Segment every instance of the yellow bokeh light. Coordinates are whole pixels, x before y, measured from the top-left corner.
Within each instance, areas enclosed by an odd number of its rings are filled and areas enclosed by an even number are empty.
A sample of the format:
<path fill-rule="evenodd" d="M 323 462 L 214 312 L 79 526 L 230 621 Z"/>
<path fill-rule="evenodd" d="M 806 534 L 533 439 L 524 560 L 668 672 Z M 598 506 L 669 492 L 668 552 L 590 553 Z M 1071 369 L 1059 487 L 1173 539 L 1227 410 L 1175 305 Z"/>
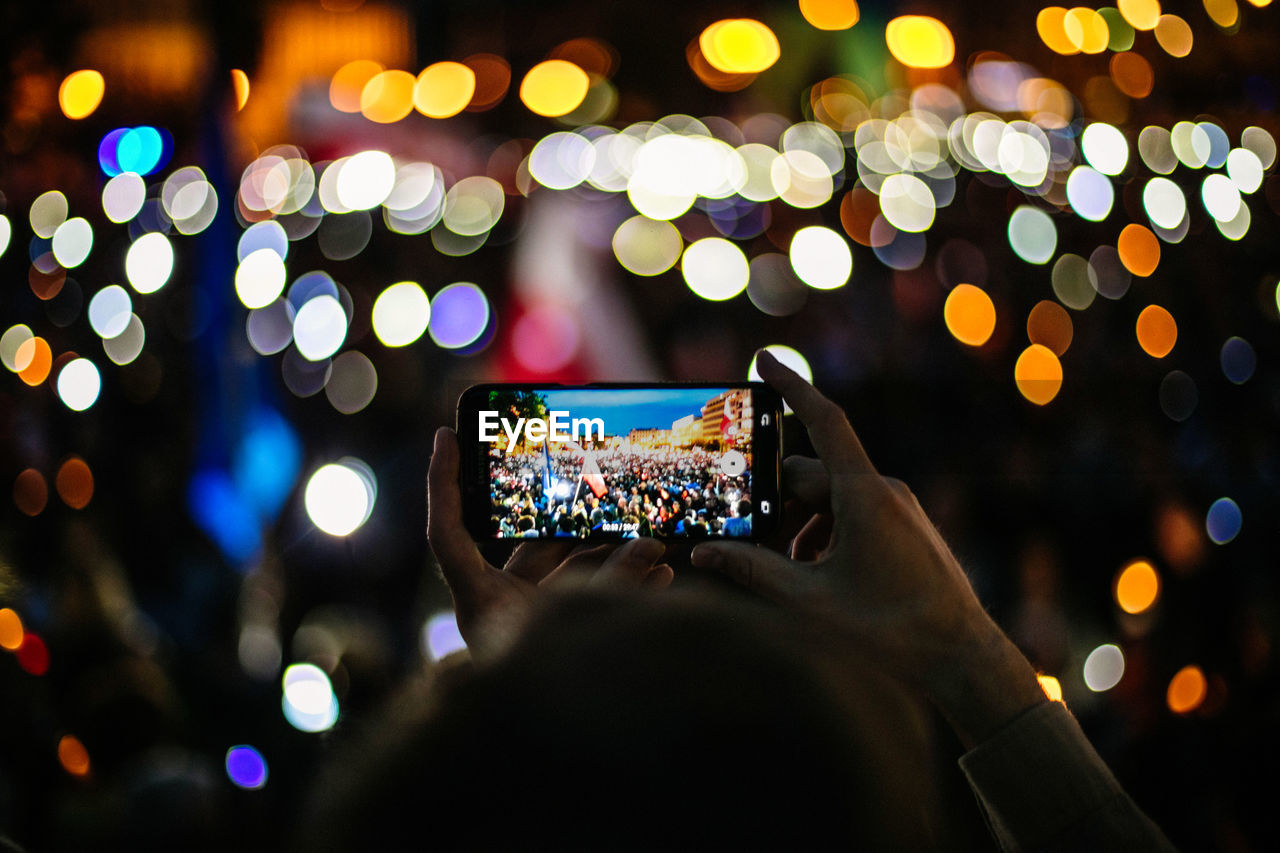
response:
<path fill-rule="evenodd" d="M 1150 276 L 1156 269 L 1160 261 L 1161 253 L 1159 240 L 1151 230 L 1139 224 L 1131 223 L 1122 230 L 1117 242 L 1117 249 L 1122 263 L 1132 274 L 1142 277 Z"/>
<path fill-rule="evenodd" d="M 576 65 L 565 60 L 555 59 L 544 61 L 534 66 L 525 76 L 520 85 L 519 94 L 521 101 L 534 113 L 548 117 L 558 117 L 571 112 L 579 106 L 586 96 L 590 85 L 589 75 Z"/>
<path fill-rule="evenodd" d="M 1053 51 L 1062 55 L 1072 55 L 1079 52 L 1079 48 L 1068 38 L 1064 24 L 1068 9 L 1058 6 L 1050 6 L 1043 9 L 1037 14 L 1036 25 L 1038 33 L 1044 43 Z"/>
<path fill-rule="evenodd" d="M 737 74 L 749 74 L 760 73 L 773 65 L 780 58 L 780 47 L 776 36 L 767 26 L 757 20 L 744 18 L 721 20 L 707 27 L 699 37 L 699 45 L 703 54 L 712 67 L 724 73 Z"/>
<path fill-rule="evenodd" d="M 1119 607 L 1127 613 L 1134 614 L 1142 613 L 1151 607 L 1159 597 L 1160 585 L 1159 575 L 1151 564 L 1145 560 L 1135 560 L 1124 567 L 1116 577 L 1114 585 L 1114 596 Z"/>
<path fill-rule="evenodd" d="M 932 17 L 916 15 L 907 15 L 891 19 L 886 28 L 886 42 L 892 55 L 904 65 L 916 68 L 941 68 L 950 64 L 954 58 L 955 48 L 953 36 L 944 23 Z"/>
<path fill-rule="evenodd" d="M 1207 681 L 1202 670 L 1197 665 L 1188 665 L 1177 672 L 1168 685 L 1166 697 L 1168 706 L 1173 713 L 1184 714 L 1192 712 L 1202 704 L 1207 694 Z"/>
<path fill-rule="evenodd" d="M 88 752 L 79 739 L 72 735 L 65 735 L 60 739 L 57 749 L 57 754 L 59 762 L 65 771 L 71 775 L 81 777 L 88 775 L 90 768 L 90 762 Z"/>
<path fill-rule="evenodd" d="M 238 111 L 243 109 L 248 99 L 250 91 L 250 83 L 247 74 L 242 69 L 231 69 L 232 85 L 236 103 L 236 107 Z"/>
<path fill-rule="evenodd" d="M 1050 701 L 1063 701 L 1063 695 L 1061 685 L 1059 681 L 1056 677 L 1045 674 L 1038 674 L 1037 679 L 1043 692 Z"/>
<path fill-rule="evenodd" d="M 476 89 L 476 74 L 470 67 L 460 63 L 447 61 L 434 63 L 423 70 L 417 78 L 413 92 L 413 105 L 422 114 L 432 118 L 446 118 L 460 113 L 468 106 Z"/>
<path fill-rule="evenodd" d="M 360 101 L 360 112 L 371 121 L 384 124 L 393 123 L 404 118 L 413 110 L 416 79 L 412 74 L 401 70 L 388 70 L 375 75 L 365 85 L 361 92 Z"/>
<path fill-rule="evenodd" d="M 960 342 L 973 347 L 984 345 L 994 331 L 996 320 L 996 312 L 993 302 L 987 293 L 974 285 L 962 283 L 955 286 L 947 297 L 944 306 L 944 319 L 949 332 Z"/>
<path fill-rule="evenodd" d="M 1181 17 L 1171 14 L 1163 14 L 1160 18 L 1155 28 L 1155 34 L 1157 42 L 1166 53 L 1176 58 L 1182 58 L 1189 54 L 1193 46 L 1193 33 L 1188 23 Z"/>
<path fill-rule="evenodd" d="M 1086 7 L 1074 7 L 1066 12 L 1063 21 L 1063 30 L 1069 42 L 1080 51 L 1087 54 L 1097 54 L 1103 52 L 1108 46 L 1110 35 L 1108 26 L 1104 17 L 1096 10 Z"/>
<path fill-rule="evenodd" d="M 818 29 L 832 31 L 848 29 L 858 22 L 860 15 L 859 8 L 855 0 L 799 0 L 799 8 L 806 21 Z"/>
<path fill-rule="evenodd" d="M 1173 349 L 1177 338 L 1177 325 L 1172 315 L 1161 306 L 1152 304 L 1146 307 L 1140 314 L 1136 323 L 1136 333 L 1139 344 L 1145 352 L 1155 358 L 1163 358 Z"/>
<path fill-rule="evenodd" d="M 1063 377 L 1062 365 L 1056 355 L 1048 348 L 1039 344 L 1032 344 L 1021 353 L 1015 365 L 1014 376 L 1019 392 L 1029 401 L 1037 405 L 1045 405 L 1055 398 L 1061 388 Z"/>
<path fill-rule="evenodd" d="M 358 113 L 361 109 L 361 98 L 365 85 L 374 77 L 383 71 L 383 65 L 372 60 L 360 59 L 345 64 L 335 72 L 330 83 L 329 98 L 333 108 L 346 113 Z"/>
<path fill-rule="evenodd" d="M 1236 0 L 1203 0 L 1205 11 L 1213 22 L 1223 29 L 1229 29 L 1235 26 L 1239 21 L 1239 10 Z"/>
<path fill-rule="evenodd" d="M 25 633 L 20 617 L 13 609 L 7 607 L 0 609 L 0 647 L 10 651 L 16 651 L 22 644 Z"/>
<path fill-rule="evenodd" d="M 1155 28 L 1161 15 L 1161 8 L 1158 0 L 1118 0 L 1117 6 L 1123 18 L 1137 30 L 1149 31 Z"/>
<path fill-rule="evenodd" d="M 102 74 L 95 70 L 87 69 L 73 72 L 64 79 L 59 88 L 58 97 L 61 110 L 69 119 L 82 119 L 92 114 L 101 102 L 105 91 L 105 82 Z"/>

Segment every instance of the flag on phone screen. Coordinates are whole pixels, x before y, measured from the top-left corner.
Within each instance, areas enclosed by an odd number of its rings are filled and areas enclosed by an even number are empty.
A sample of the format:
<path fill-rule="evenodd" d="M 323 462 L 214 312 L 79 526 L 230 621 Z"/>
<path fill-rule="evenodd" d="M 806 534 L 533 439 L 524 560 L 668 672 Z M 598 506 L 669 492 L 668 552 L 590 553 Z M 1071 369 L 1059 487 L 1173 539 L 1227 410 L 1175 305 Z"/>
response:
<path fill-rule="evenodd" d="M 583 479 L 591 489 L 597 498 L 602 497 L 607 490 L 603 476 L 593 454 L 587 453 L 584 457 Z"/>

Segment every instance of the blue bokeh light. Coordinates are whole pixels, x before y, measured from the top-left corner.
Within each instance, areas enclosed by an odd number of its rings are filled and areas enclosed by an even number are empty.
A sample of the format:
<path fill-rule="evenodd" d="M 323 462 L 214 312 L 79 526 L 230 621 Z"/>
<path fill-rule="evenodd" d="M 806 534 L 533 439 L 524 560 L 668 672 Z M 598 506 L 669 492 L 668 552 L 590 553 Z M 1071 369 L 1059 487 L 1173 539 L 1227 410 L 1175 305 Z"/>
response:
<path fill-rule="evenodd" d="M 1233 540 L 1239 533 L 1242 527 L 1242 513 L 1235 501 L 1228 497 L 1222 497 L 1215 501 L 1210 507 L 1206 516 L 1206 530 L 1211 540 L 1216 544 L 1225 544 Z"/>
<path fill-rule="evenodd" d="M 140 175 L 146 175 L 156 171 L 166 165 L 172 153 L 172 139 L 166 131 L 150 126 L 141 126 L 130 128 L 118 128 L 105 134 L 98 147 L 98 159 L 100 167 L 106 175 L 113 176 L 126 172 L 134 172 Z"/>
<path fill-rule="evenodd" d="M 1228 380 L 1235 384 L 1242 384 L 1251 378 L 1256 368 L 1256 353 L 1249 342 L 1239 337 L 1231 337 L 1223 345 L 1220 355 L 1220 363 L 1224 374 Z"/>
<path fill-rule="evenodd" d="M 464 281 L 446 286 L 432 299 L 429 335 L 438 346 L 449 349 L 458 349 L 474 343 L 484 334 L 489 324 L 491 311 L 488 299 L 476 285 Z"/>
<path fill-rule="evenodd" d="M 265 759 L 257 749 L 249 745 L 238 745 L 230 748 L 226 755 L 225 764 L 226 772 L 230 781 L 238 787 L 247 790 L 257 790 L 265 786 L 268 776 L 268 768 Z"/>

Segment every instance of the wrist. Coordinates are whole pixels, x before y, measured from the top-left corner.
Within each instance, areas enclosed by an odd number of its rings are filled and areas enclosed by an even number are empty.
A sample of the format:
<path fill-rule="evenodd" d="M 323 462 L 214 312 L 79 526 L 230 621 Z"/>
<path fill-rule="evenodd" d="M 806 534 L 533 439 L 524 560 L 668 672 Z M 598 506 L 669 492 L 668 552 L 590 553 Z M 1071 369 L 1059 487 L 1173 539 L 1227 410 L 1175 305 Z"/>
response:
<path fill-rule="evenodd" d="M 939 667 L 930 676 L 926 689 L 931 699 L 949 721 L 967 748 L 987 739 L 1029 709 L 1047 700 L 1031 665 L 1008 637 L 993 623 L 988 620 L 988 626 L 953 645 Z"/>

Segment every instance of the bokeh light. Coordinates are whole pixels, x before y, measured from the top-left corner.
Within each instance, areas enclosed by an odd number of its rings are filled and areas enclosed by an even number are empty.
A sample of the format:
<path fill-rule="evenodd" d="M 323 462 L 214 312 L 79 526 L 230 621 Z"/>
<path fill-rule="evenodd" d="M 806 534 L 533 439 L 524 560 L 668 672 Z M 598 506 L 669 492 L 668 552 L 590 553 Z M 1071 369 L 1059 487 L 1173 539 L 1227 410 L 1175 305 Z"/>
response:
<path fill-rule="evenodd" d="M 344 414 L 354 414 L 363 410 L 372 402 L 378 387 L 378 378 L 376 369 L 372 361 L 360 352 L 352 350 L 342 353 L 333 360 L 328 381 L 324 385 L 325 395 L 334 409 Z"/>
<path fill-rule="evenodd" d="M 918 15 L 898 16 L 887 23 L 885 34 L 886 43 L 893 57 L 908 67 L 931 69 L 946 67 L 955 57 L 955 44 L 950 30 L 939 19 Z"/>
<path fill-rule="evenodd" d="M 747 286 L 749 279 L 749 268 L 746 256 L 738 245 L 724 238 L 708 237 L 694 242 L 685 249 L 681 262 L 682 275 L 690 290 L 704 299 L 715 301 L 728 300 L 742 292 Z"/>
<path fill-rule="evenodd" d="M 97 401 L 101 387 L 101 378 L 98 370 L 92 362 L 84 358 L 77 358 L 67 363 L 59 372 L 57 379 L 57 393 L 66 406 L 74 411 L 83 411 L 89 408 Z"/>
<path fill-rule="evenodd" d="M 358 460 L 348 458 L 321 467 L 311 475 L 305 488 L 304 502 L 307 515 L 316 527 L 335 537 L 347 536 L 359 529 L 371 515 L 376 497 L 376 482 L 369 467 Z"/>
<path fill-rule="evenodd" d="M 780 344 L 770 344 L 763 348 L 782 364 L 796 373 L 807 382 L 813 383 L 813 371 L 807 358 L 799 351 L 791 347 Z M 747 377 L 749 381 L 762 381 L 757 365 L 758 355 L 753 355 L 747 371 Z M 791 414 L 792 408 L 784 403 L 784 411 Z"/>
<path fill-rule="evenodd" d="M 248 101 L 250 94 L 250 81 L 245 71 L 238 68 L 233 68 L 230 72 L 234 97 L 237 111 L 243 110 Z"/>
<path fill-rule="evenodd" d="M 1256 354 L 1251 344 L 1246 340 L 1238 336 L 1234 336 L 1225 341 L 1220 351 L 1220 364 L 1224 375 L 1231 383 L 1239 385 L 1245 383 L 1252 377 L 1256 367 Z"/>
<path fill-rule="evenodd" d="M 817 29 L 832 31 L 849 29 L 859 21 L 860 13 L 856 0 L 799 0 L 799 8 L 806 21 Z"/>
<path fill-rule="evenodd" d="M 35 633 L 28 631 L 24 635 L 22 643 L 15 651 L 15 656 L 21 669 L 31 675 L 42 676 L 46 674 L 50 668 L 51 658 L 48 647 L 43 638 Z"/>
<path fill-rule="evenodd" d="M 328 675 L 319 667 L 309 663 L 300 663 L 287 666 L 282 678 L 282 710 L 287 721 L 295 728 L 303 732 L 316 733 L 328 730 L 336 723 L 339 715 L 339 704 Z"/>
<path fill-rule="evenodd" d="M 1087 221 L 1102 222 L 1109 214 L 1114 202 L 1114 188 L 1111 182 L 1106 176 L 1087 166 L 1079 166 L 1072 170 L 1066 185 L 1067 198 L 1076 214 Z"/>
<path fill-rule="evenodd" d="M 1041 209 L 1027 205 L 1022 205 L 1016 209 L 1010 217 L 1007 228 L 1008 240 L 1013 251 L 1024 261 L 1034 264 L 1046 264 L 1053 258 L 1057 245 L 1057 230 L 1050 215 Z"/>
<path fill-rule="evenodd" d="M 1069 314 L 1062 306 L 1052 300 L 1041 300 L 1030 311 L 1027 318 L 1026 329 L 1029 341 L 1034 344 L 1040 344 L 1051 350 L 1056 356 L 1061 357 L 1069 347 L 1074 335 L 1074 327 Z"/>
<path fill-rule="evenodd" d="M 1136 333 L 1139 344 L 1146 353 L 1155 358 L 1163 358 L 1173 349 L 1177 339 L 1177 325 L 1172 315 L 1160 305 L 1149 305 L 1140 313 L 1136 323 Z"/>
<path fill-rule="evenodd" d="M 1161 13 L 1160 3 L 1156 0 L 1118 0 L 1116 5 L 1121 14 L 1127 22 L 1137 30 L 1147 31 L 1155 29 L 1158 23 Z"/>
<path fill-rule="evenodd" d="M 1148 228 L 1136 223 L 1131 223 L 1122 230 L 1117 242 L 1117 251 L 1124 267 L 1134 275 L 1146 277 L 1154 273 L 1159 264 L 1161 253 L 1159 240 Z"/>
<path fill-rule="evenodd" d="M 1104 644 L 1095 648 L 1087 657 L 1083 666 L 1083 676 L 1086 686 L 1094 692 L 1105 692 L 1115 687 L 1125 675 L 1125 658 L 1120 648 L 1113 644 Z"/>
<path fill-rule="evenodd" d="M 476 91 L 476 73 L 468 66 L 457 62 L 443 61 L 428 65 L 417 77 L 413 92 L 413 104 L 415 109 L 427 117 L 439 119 L 448 118 L 461 112 L 467 107 Z"/>
<path fill-rule="evenodd" d="M 1230 542 L 1237 537 L 1242 527 L 1243 517 L 1239 506 L 1234 500 L 1228 497 L 1223 497 L 1214 501 L 1206 514 L 1206 530 L 1210 539 L 1216 544 L 1222 545 Z"/>
<path fill-rule="evenodd" d="M 442 611 L 431 616 L 423 626 L 421 640 L 422 648 L 429 660 L 438 661 L 450 654 L 466 650 L 467 646 L 458 628 L 456 614 L 452 611 Z"/>
<path fill-rule="evenodd" d="M 1206 698 L 1208 690 L 1207 680 L 1202 670 L 1197 665 L 1187 665 L 1178 671 L 1169 682 L 1166 692 L 1166 702 L 1169 709 L 1176 714 L 1189 714 L 1201 706 Z"/>
<path fill-rule="evenodd" d="M 377 73 L 366 82 L 360 93 L 360 113 L 370 121 L 382 124 L 388 124 L 400 121 L 413 111 L 416 77 L 404 70 L 392 69 Z"/>
<path fill-rule="evenodd" d="M 89 754 L 83 743 L 73 735 L 68 734 L 61 737 L 57 746 L 57 758 L 63 769 L 70 775 L 77 777 L 84 777 L 89 774 L 91 767 Z"/>
<path fill-rule="evenodd" d="M 133 242 L 126 254 L 125 261 L 126 278 L 135 291 L 141 294 L 153 293 L 163 287 L 168 281 L 172 273 L 174 264 L 174 254 L 172 244 L 163 233 L 153 232 L 141 236 Z"/>
<path fill-rule="evenodd" d="M 1185 57 L 1191 52 L 1194 41 L 1192 29 L 1184 19 L 1174 14 L 1162 14 L 1159 19 L 1154 29 L 1156 40 L 1162 49 L 1171 56 L 1177 58 Z"/>
<path fill-rule="evenodd" d="M 47 506 L 48 498 L 48 485 L 43 475 L 34 468 L 27 468 L 20 472 L 15 479 L 12 492 L 14 503 L 18 510 L 25 515 L 32 517 L 39 515 Z"/>
<path fill-rule="evenodd" d="M 993 302 L 986 292 L 972 284 L 962 283 L 956 285 L 948 295 L 944 305 L 944 319 L 947 328 L 955 339 L 969 346 L 977 347 L 986 343 L 994 331 L 996 323 L 996 310 Z"/>
<path fill-rule="evenodd" d="M 823 226 L 808 226 L 797 231 L 791 241 L 789 252 L 790 263 L 797 277 L 806 284 L 816 289 L 824 290 L 842 287 L 852 275 L 853 259 L 849 244 L 836 232 Z"/>
<path fill-rule="evenodd" d="M 293 323 L 293 339 L 298 352 L 306 359 L 317 362 L 332 356 L 341 348 L 348 332 L 348 319 L 341 303 L 336 297 L 327 293 L 323 293 L 307 300 L 297 311 Z"/>
<path fill-rule="evenodd" d="M 105 82 L 101 73 L 90 68 L 73 72 L 63 79 L 59 87 L 58 96 L 59 106 L 66 117 L 75 120 L 86 118 L 94 112 L 102 101 L 105 90 Z"/>
<path fill-rule="evenodd" d="M 25 632 L 20 617 L 12 608 L 0 608 L 0 648 L 10 651 L 16 651 L 21 645 Z"/>
<path fill-rule="evenodd" d="M 104 212 L 109 220 L 116 223 L 126 222 L 134 218 L 140 211 L 146 199 L 146 185 L 142 178 L 134 172 L 124 172 L 109 179 L 104 186 L 102 192 L 102 204 Z"/>
<path fill-rule="evenodd" d="M 573 63 L 558 58 L 537 63 L 524 77 L 519 88 L 519 97 L 528 109 L 536 114 L 548 117 L 556 117 L 566 115 L 578 107 L 586 97 L 590 84 L 590 79 L 586 72 Z"/>
<path fill-rule="evenodd" d="M 1129 152 L 1128 145 L 1123 133 L 1113 125 L 1102 122 L 1093 122 L 1086 127 L 1081 139 L 1081 150 L 1089 164 L 1098 172 L 1104 175 L 1114 176 L 1122 173 L 1128 162 Z"/>
<path fill-rule="evenodd" d="M 1135 560 L 1127 565 L 1117 574 L 1114 586 L 1114 594 L 1116 602 L 1123 611 L 1130 614 L 1142 613 L 1154 605 L 1160 593 L 1160 578 L 1154 567 L 1147 560 Z"/>
<path fill-rule="evenodd" d="M 265 307 L 277 299 L 283 291 L 288 276 L 283 259 L 273 248 L 263 248 L 252 251 L 244 258 L 237 267 L 234 279 L 234 284 L 237 296 L 245 308 L 254 309 Z"/>
<path fill-rule="evenodd" d="M 485 333 L 490 324 L 491 312 L 489 300 L 478 286 L 469 282 L 456 282 L 441 289 L 432 299 L 428 333 L 437 346 L 447 349 L 462 349 L 477 343 Z"/>
<path fill-rule="evenodd" d="M 227 777 L 235 786 L 244 790 L 258 790 L 265 786 L 268 778 L 268 768 L 265 759 L 259 750 L 249 745 L 238 745 L 229 748 L 226 754 L 224 764 Z"/>
<path fill-rule="evenodd" d="M 19 378 L 26 384 L 33 387 L 41 384 L 48 378 L 53 363 L 52 352 L 48 343 L 43 337 L 33 336 L 19 345 L 15 353 L 14 360 Z"/>
<path fill-rule="evenodd" d="M 512 349 L 518 363 L 527 370 L 537 373 L 551 373 L 563 368 L 571 362 L 577 354 L 582 337 L 579 321 L 573 313 L 560 306 L 550 303 L 537 305 L 520 315 L 512 327 L 511 338 Z"/>
<path fill-rule="evenodd" d="M 780 58 L 780 47 L 776 36 L 769 27 L 757 20 L 742 18 L 717 21 L 702 31 L 698 41 L 702 54 L 714 69 L 729 74 L 755 74 L 770 68 Z"/>
<path fill-rule="evenodd" d="M 331 78 L 329 90 L 329 101 L 335 109 L 347 113 L 360 113 L 362 93 L 367 83 L 384 70 L 382 64 L 366 59 L 358 59 L 347 63 L 338 69 Z"/>
<path fill-rule="evenodd" d="M 1162 228 L 1171 230 L 1178 227 L 1186 215 L 1186 201 L 1183 192 L 1177 185 L 1167 178 L 1157 177 L 1148 181 L 1143 191 L 1143 205 L 1151 222 Z"/>
<path fill-rule="evenodd" d="M 58 495 L 67 506 L 73 509 L 82 509 L 90 503 L 94 493 L 94 478 L 89 465 L 79 456 L 71 456 L 60 465 L 55 477 L 55 485 Z"/>
<path fill-rule="evenodd" d="M 39 195 L 32 203 L 29 209 L 28 219 L 33 232 L 38 237 L 48 239 L 53 237 L 58 227 L 66 220 L 69 210 L 69 206 L 66 196 L 59 190 L 50 190 Z"/>
<path fill-rule="evenodd" d="M 614 254 L 618 262 L 623 268 L 636 275 L 653 276 L 663 273 L 672 268 L 680 258 L 684 245 L 679 230 L 668 221 L 655 220 L 638 214 L 622 222 L 614 233 L 611 243 Z"/>
<path fill-rule="evenodd" d="M 1024 398 L 1037 405 L 1046 405 L 1056 397 L 1061 387 L 1063 379 L 1063 371 L 1060 361 L 1053 351 L 1040 344 L 1030 344 L 1019 356 L 1015 364 L 1014 373 L 1016 386 Z"/>
<path fill-rule="evenodd" d="M 431 310 L 429 297 L 417 282 L 403 281 L 389 286 L 379 294 L 373 305 L 372 322 L 375 334 L 385 346 L 394 347 L 406 346 L 415 342 L 426 332 L 430 320 Z"/>

